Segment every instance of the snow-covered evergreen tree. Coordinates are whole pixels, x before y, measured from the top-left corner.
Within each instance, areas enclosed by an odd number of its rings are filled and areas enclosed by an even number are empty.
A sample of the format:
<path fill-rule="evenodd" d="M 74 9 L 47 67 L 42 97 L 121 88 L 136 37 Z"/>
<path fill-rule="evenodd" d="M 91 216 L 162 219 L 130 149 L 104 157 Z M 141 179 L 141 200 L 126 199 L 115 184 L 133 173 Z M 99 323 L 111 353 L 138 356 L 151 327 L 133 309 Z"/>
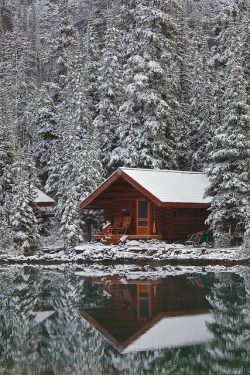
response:
<path fill-rule="evenodd" d="M 177 106 L 176 94 L 177 86 L 176 61 L 176 40 L 177 28 L 172 15 L 178 6 L 175 1 L 145 1 L 136 2 L 133 12 L 134 19 L 128 49 L 128 58 L 124 68 L 125 90 L 125 99 L 120 109 L 121 113 L 121 126 L 116 129 L 117 146 L 113 151 L 111 157 L 112 164 L 136 167 L 172 167 L 176 165 L 173 148 L 173 131 L 175 124 L 173 111 Z"/>
<path fill-rule="evenodd" d="M 87 91 L 87 96 L 90 113 L 92 118 L 95 118 L 96 114 L 96 107 L 99 100 L 98 79 L 98 73 L 100 66 L 100 59 L 102 51 L 100 49 L 99 41 L 97 33 L 97 26 L 95 20 L 95 5 L 93 2 L 89 16 L 87 30 L 84 42 L 84 47 L 86 51 L 85 66 L 86 87 Z"/>
<path fill-rule="evenodd" d="M 190 108 L 190 112 L 189 116 L 190 122 L 190 146 L 192 154 L 191 169 L 200 171 L 204 170 L 206 158 L 206 148 L 208 143 L 211 138 L 214 117 L 213 116 L 213 107 L 214 101 L 212 75 L 212 69 L 210 63 L 210 55 L 206 38 L 203 33 L 203 26 L 201 21 L 199 21 L 196 26 L 195 31 L 193 51 L 194 51 L 194 58 L 193 56 L 194 65 L 192 77 L 193 79 L 191 91 Z"/>
<path fill-rule="evenodd" d="M 56 109 L 53 100 L 49 94 L 48 90 L 45 87 L 40 89 L 39 93 L 35 107 L 36 111 L 33 122 L 31 125 L 32 140 L 33 150 L 34 157 L 38 171 L 38 176 L 44 184 L 48 177 L 49 162 L 51 155 L 53 142 L 57 136 L 57 126 L 56 117 L 57 119 Z"/>
<path fill-rule="evenodd" d="M 58 34 L 57 38 L 54 43 L 54 52 L 56 59 L 56 65 L 54 73 L 54 81 L 58 86 L 58 90 L 54 96 L 55 103 L 59 106 L 59 110 L 63 111 L 64 107 L 67 103 L 65 101 L 64 95 L 70 80 L 70 73 L 72 69 L 72 61 L 74 57 L 76 38 L 76 30 L 73 25 L 70 24 L 69 17 L 69 13 L 68 0 L 61 0 L 58 7 Z"/>
<path fill-rule="evenodd" d="M 11 367 L 15 374 L 26 372 L 28 368 L 34 365 L 34 361 L 39 345 L 39 336 L 37 333 L 34 308 L 35 309 L 38 297 L 40 282 L 39 271 L 26 267 L 18 268 L 12 269 L 12 272 L 6 272 L 1 280 L 0 309 L 0 319 L 1 341 L 0 349 L 1 357 L 0 361 L 1 365 L 1 371 Z"/>
<path fill-rule="evenodd" d="M 13 120 L 11 113 L 10 106 L 7 95 L 4 89 L 0 86 L 0 183 L 0 192 L 2 204 L 4 202 L 6 194 L 12 191 L 12 186 L 13 182 L 11 179 L 11 169 L 14 161 L 15 151 L 15 145 L 16 141 L 15 136 Z"/>
<path fill-rule="evenodd" d="M 105 45 L 101 62 L 98 85 L 99 97 L 99 102 L 97 105 L 97 116 L 94 121 L 93 124 L 100 136 L 101 157 L 105 172 L 107 177 L 113 169 L 116 169 L 116 165 L 112 165 L 112 161 L 110 164 L 110 155 L 116 144 L 116 133 L 120 123 L 120 115 L 119 108 L 123 99 L 123 84 L 121 66 L 121 54 L 120 47 L 121 41 L 120 32 L 118 29 L 118 1 L 115 0 L 107 11 L 107 24 Z"/>
<path fill-rule="evenodd" d="M 85 69 L 83 65 L 83 57 L 79 48 L 73 63 L 74 71 L 72 75 L 71 88 L 69 95 L 71 97 L 70 116 L 70 122 L 67 129 L 67 133 L 69 140 L 67 144 L 68 148 L 69 171 L 68 176 L 68 184 L 74 183 L 78 201 L 92 192 L 102 181 L 102 164 L 100 160 L 100 149 L 101 145 L 98 138 L 97 134 L 99 134 L 98 130 L 92 123 L 92 119 L 88 97 L 87 80 Z"/>
<path fill-rule="evenodd" d="M 10 221 L 11 228 L 13 232 L 13 239 L 17 251 L 26 255 L 29 255 L 35 253 L 41 245 L 41 239 L 38 230 L 37 221 L 33 210 L 30 205 L 33 200 L 34 195 L 32 194 L 33 190 L 30 185 L 25 169 L 21 150 L 19 149 L 17 152 L 13 166 L 14 179 L 13 196 L 12 207 Z"/>
<path fill-rule="evenodd" d="M 61 138 L 56 139 L 58 140 L 54 140 L 52 145 L 50 161 L 48 163 L 48 178 L 46 182 L 45 189 L 46 192 L 53 197 L 56 197 L 59 193 L 59 187 L 62 176 L 61 171 L 62 161 L 62 157 L 63 143 Z"/>
<path fill-rule="evenodd" d="M 177 45 L 178 57 L 178 71 L 179 75 L 178 86 L 178 98 L 179 106 L 177 109 L 176 117 L 175 140 L 176 144 L 175 147 L 176 159 L 179 170 L 191 170 L 192 151 L 190 143 L 190 118 L 189 114 L 190 110 L 190 104 L 192 83 L 192 60 L 193 58 L 191 44 L 191 34 L 189 29 L 188 22 L 184 9 L 181 9 L 178 21 L 179 32 Z"/>
<path fill-rule="evenodd" d="M 250 27 L 249 23 L 250 15 L 250 1 L 248 0 L 244 0 L 246 1 L 242 1 L 242 5 L 243 9 L 242 13 L 242 29 L 243 39 L 242 41 L 243 45 L 242 50 L 243 68 L 246 84 L 246 88 L 248 105 L 250 105 L 250 63 L 249 65 L 250 57 Z"/>
<path fill-rule="evenodd" d="M 243 240 L 242 251 L 242 257 L 249 258 L 250 256 L 250 204 L 248 203 L 245 208 L 245 220 L 246 224 L 245 229 Z"/>
<path fill-rule="evenodd" d="M 230 274 L 225 274 L 212 286 L 211 294 L 208 298 L 209 302 L 213 308 L 212 313 L 214 318 L 214 322 L 208 324 L 208 328 L 214 334 L 214 339 L 207 351 L 210 357 L 209 362 L 212 373 L 229 373 L 231 374 L 248 373 L 250 369 L 249 362 L 249 354 L 250 344 L 248 332 L 249 330 L 249 301 L 246 295 L 245 286 L 241 279 L 237 278 L 237 282 L 232 278 Z"/>
<path fill-rule="evenodd" d="M 4 89 L 0 86 L 0 231 L 2 242 L 2 247 L 4 248 L 12 245 L 12 234 L 9 226 L 10 222 L 10 210 L 13 200 L 13 192 L 14 180 L 12 170 L 15 157 L 15 148 L 16 140 L 14 128 L 14 124 L 7 95 Z"/>
<path fill-rule="evenodd" d="M 15 55 L 11 57 L 15 60 L 11 63 L 15 66 L 15 71 L 12 70 L 12 75 L 14 72 L 15 81 L 13 103 L 13 107 L 15 115 L 15 119 L 19 140 L 23 148 L 31 140 L 28 131 L 29 125 L 33 118 L 34 110 L 34 100 L 37 94 L 36 69 L 36 60 L 34 52 L 31 47 L 31 44 L 28 38 L 27 31 L 26 9 L 27 5 L 25 1 L 22 5 L 19 1 L 15 1 L 16 5 L 14 17 L 13 33 L 14 47 Z"/>
<path fill-rule="evenodd" d="M 242 239 L 246 222 L 245 207 L 249 206 L 250 160 L 250 118 L 249 107 L 247 103 L 246 90 L 246 83 L 243 72 L 242 63 L 241 34 L 237 17 L 236 19 L 229 19 L 229 25 L 227 29 L 227 39 L 226 37 L 228 57 L 225 75 L 226 78 L 223 99 L 223 117 L 217 129 L 215 129 L 213 138 L 210 144 L 210 164 L 207 170 L 211 183 L 210 187 L 206 193 L 212 197 L 211 213 L 209 216 L 209 221 L 215 235 L 219 242 L 225 236 L 228 238 L 227 243 L 228 246 L 232 235 L 231 228 L 235 224 L 234 235 Z"/>
<path fill-rule="evenodd" d="M 68 192 L 68 198 L 65 204 L 65 207 L 62 215 L 61 224 L 60 234 L 64 240 L 66 246 L 71 245 L 75 245 L 79 244 L 79 242 L 83 241 L 82 231 L 80 227 L 80 203 L 78 199 L 77 200 L 77 195 L 75 189 L 71 185 Z"/>

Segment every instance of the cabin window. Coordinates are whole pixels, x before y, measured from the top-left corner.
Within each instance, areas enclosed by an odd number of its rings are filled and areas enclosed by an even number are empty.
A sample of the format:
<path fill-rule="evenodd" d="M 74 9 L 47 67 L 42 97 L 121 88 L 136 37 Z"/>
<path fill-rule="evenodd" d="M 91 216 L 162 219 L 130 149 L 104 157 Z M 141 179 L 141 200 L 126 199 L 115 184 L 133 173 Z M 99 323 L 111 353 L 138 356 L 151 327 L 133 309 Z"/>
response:
<path fill-rule="evenodd" d="M 176 219 L 179 220 L 183 220 L 202 219 L 206 219 L 208 215 L 207 209 L 205 208 L 198 208 L 200 209 L 194 208 L 177 208 L 176 211 Z"/>
<path fill-rule="evenodd" d="M 129 208 L 122 208 L 122 216 L 130 216 Z"/>
<path fill-rule="evenodd" d="M 119 214 L 122 216 L 132 216 L 132 205 L 130 204 L 126 205 L 121 205 L 119 208 Z"/>
<path fill-rule="evenodd" d="M 182 220 L 189 219 L 189 209 L 187 208 L 177 208 L 176 213 L 177 219 Z"/>
<path fill-rule="evenodd" d="M 206 208 L 200 208 L 199 211 L 199 217 L 202 218 L 207 218 L 208 214 L 208 212 Z"/>

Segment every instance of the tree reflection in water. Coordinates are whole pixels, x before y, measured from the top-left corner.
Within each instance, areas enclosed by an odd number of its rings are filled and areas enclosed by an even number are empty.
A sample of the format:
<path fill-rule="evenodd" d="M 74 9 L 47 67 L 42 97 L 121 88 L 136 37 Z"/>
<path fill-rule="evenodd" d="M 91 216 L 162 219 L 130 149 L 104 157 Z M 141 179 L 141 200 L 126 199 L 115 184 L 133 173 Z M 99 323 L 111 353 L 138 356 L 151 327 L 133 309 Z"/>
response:
<path fill-rule="evenodd" d="M 243 267 L 239 270 L 239 274 L 225 273 L 209 275 L 188 275 L 149 280 L 142 279 L 137 280 L 115 277 L 97 278 L 76 276 L 74 272 L 68 269 L 58 272 L 41 271 L 26 267 L 20 268 L 9 267 L 0 269 L 1 290 L 0 295 L 0 374 L 80 374 L 177 374 L 250 374 L 249 337 L 249 270 Z M 213 320 L 206 324 L 214 339 L 197 342 L 188 342 L 187 338 L 177 346 L 154 347 L 135 351 L 129 350 L 138 340 L 142 340 L 162 322 L 169 322 L 171 318 L 176 318 L 179 323 L 187 317 L 200 317 L 207 313 L 210 308 Z M 172 341 L 166 336 L 168 343 Z"/>
<path fill-rule="evenodd" d="M 231 274 L 222 274 L 212 288 L 212 293 L 209 301 L 213 308 L 214 322 L 209 325 L 209 329 L 213 334 L 215 339 L 208 348 L 209 361 L 211 370 L 220 374 L 250 374 L 250 319 L 249 296 L 246 291 L 249 286 L 249 279 L 243 279 Z"/>

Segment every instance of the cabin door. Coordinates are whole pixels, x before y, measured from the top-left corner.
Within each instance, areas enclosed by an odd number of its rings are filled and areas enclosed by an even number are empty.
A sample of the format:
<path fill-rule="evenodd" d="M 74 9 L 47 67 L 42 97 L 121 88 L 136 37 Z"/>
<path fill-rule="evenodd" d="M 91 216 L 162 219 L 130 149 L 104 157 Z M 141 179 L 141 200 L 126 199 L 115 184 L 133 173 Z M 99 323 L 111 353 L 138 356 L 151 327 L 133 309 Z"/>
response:
<path fill-rule="evenodd" d="M 139 235 L 149 235 L 150 233 L 150 203 L 145 199 L 137 199 L 136 206 L 136 234 Z"/>

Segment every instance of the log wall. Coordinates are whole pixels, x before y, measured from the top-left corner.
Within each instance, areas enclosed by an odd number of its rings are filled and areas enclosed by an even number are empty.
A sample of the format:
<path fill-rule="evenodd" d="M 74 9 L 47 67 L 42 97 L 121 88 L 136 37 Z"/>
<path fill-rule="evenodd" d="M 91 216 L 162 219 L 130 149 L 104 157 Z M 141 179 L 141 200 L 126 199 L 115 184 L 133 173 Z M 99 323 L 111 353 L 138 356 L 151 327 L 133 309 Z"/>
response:
<path fill-rule="evenodd" d="M 176 216 L 176 208 L 162 208 L 156 207 L 157 215 L 157 219 L 156 223 L 157 229 L 157 234 L 161 234 L 163 237 L 163 239 L 172 240 L 179 240 L 183 239 L 184 240 L 187 238 L 188 234 L 193 233 L 207 229 L 207 227 L 204 222 L 204 218 L 200 218 L 198 217 L 179 220 Z"/>

